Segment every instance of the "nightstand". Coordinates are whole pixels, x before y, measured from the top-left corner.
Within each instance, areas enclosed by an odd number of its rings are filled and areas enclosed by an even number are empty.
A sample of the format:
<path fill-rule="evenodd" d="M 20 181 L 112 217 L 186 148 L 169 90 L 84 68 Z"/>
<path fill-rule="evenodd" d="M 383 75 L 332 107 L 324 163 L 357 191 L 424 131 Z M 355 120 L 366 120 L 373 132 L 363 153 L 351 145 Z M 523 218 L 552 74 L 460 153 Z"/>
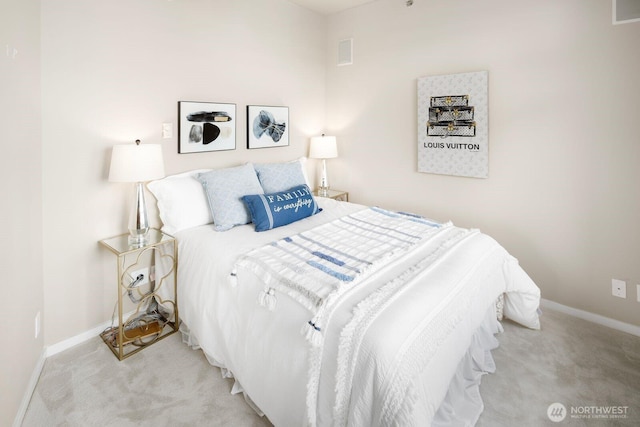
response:
<path fill-rule="evenodd" d="M 117 256 L 117 325 L 112 318 L 112 325 L 99 335 L 118 359 L 122 360 L 177 331 L 179 327 L 179 321 L 177 299 L 177 242 L 175 238 L 156 229 L 149 229 L 147 242 L 139 246 L 130 246 L 128 242 L 128 233 L 102 240 L 98 242 Z"/>
<path fill-rule="evenodd" d="M 348 202 L 348 192 L 340 190 L 338 190 L 328 189 L 325 194 L 321 190 L 317 189 L 313 192 L 314 197 L 315 196 L 320 197 L 324 197 L 329 198 L 340 201 L 344 201 Z"/>

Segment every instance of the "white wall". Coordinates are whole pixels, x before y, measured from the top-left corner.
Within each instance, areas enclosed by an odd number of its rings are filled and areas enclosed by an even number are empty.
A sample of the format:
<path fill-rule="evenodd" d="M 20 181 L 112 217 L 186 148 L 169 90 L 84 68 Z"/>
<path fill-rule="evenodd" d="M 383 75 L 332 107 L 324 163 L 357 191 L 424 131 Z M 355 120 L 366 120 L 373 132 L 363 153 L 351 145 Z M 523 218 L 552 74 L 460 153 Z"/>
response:
<path fill-rule="evenodd" d="M 155 0 L 119 0 L 109 1 L 62 0 L 42 3 L 43 136 L 45 319 L 47 327 L 44 344 L 50 345 L 90 329 L 110 318 L 116 298 L 115 257 L 98 245 L 99 240 L 126 231 L 130 185 L 107 182 L 111 148 L 114 144 L 132 142 L 138 137 L 145 143 L 162 143 L 167 174 L 196 168 L 235 165 L 248 161 L 258 162 L 294 159 L 307 154 L 308 138 L 321 132 L 324 123 L 326 22 L 323 17 L 282 0 L 209 1 L 203 0 L 159 1 Z M 177 139 L 161 139 L 161 123 L 172 122 L 177 136 L 177 101 L 203 101 L 237 103 L 237 150 L 199 154 L 177 154 Z M 284 105 L 290 107 L 290 146 L 285 148 L 246 150 L 246 108 L 248 104 Z"/>
<path fill-rule="evenodd" d="M 640 134 L 637 123 L 640 94 L 640 57 L 638 53 L 640 23 L 612 26 L 610 2 L 601 0 L 529 1 L 486 0 L 478 3 L 464 0 L 416 0 L 411 8 L 397 0 L 381 0 L 328 17 L 327 129 L 338 137 L 340 158 L 328 162 L 334 187 L 348 189 L 353 201 L 415 211 L 440 220 L 450 219 L 464 227 L 477 227 L 493 236 L 511 252 L 542 289 L 543 298 L 640 326 L 640 303 L 636 302 L 635 284 L 640 283 Z M 490 177 L 485 180 L 417 173 L 416 81 L 421 76 L 489 70 L 489 129 Z M 354 66 L 336 67 L 337 41 L 349 37 L 354 37 Z M 624 300 L 610 296 L 613 277 L 628 280 L 628 298 Z"/>
<path fill-rule="evenodd" d="M 11 425 L 43 348 L 43 334 L 35 339 L 35 317 L 38 312 L 43 312 L 42 249 L 42 171 L 40 81 L 40 8 L 38 0 L 11 0 L 0 3 L 0 193 L 2 197 L 2 207 L 0 211 L 0 288 L 3 298 L 3 324 L 0 328 L 0 341 L 2 345 L 0 352 L 0 425 L 6 426 Z"/>
<path fill-rule="evenodd" d="M 612 26 L 610 1 L 588 1 L 418 0 L 408 9 L 401 0 L 381 0 L 325 19 L 282 0 L 80 1 L 7 0 L 0 7 L 0 189 L 6 201 L 0 213 L 3 227 L 0 263 L 7 324 L 0 335 L 11 351 L 0 351 L 0 425 L 10 425 L 43 347 L 90 329 L 110 317 L 115 297 L 112 256 L 100 248 L 97 240 L 125 231 L 129 187 L 106 182 L 111 145 L 140 139 L 163 144 L 167 173 L 253 161 L 290 159 L 306 154 L 308 137 L 326 130 L 339 136 L 341 158 L 328 162 L 333 185 L 349 190 L 354 201 L 410 210 L 480 228 L 504 243 L 541 287 L 545 298 L 637 325 L 640 320 L 631 285 L 626 301 L 610 297 L 611 276 L 640 284 L 640 209 L 638 194 L 640 147 L 636 126 L 640 85 L 640 59 L 637 54 L 640 23 Z M 424 75 L 490 70 L 490 179 L 484 180 L 422 174 L 416 172 L 416 79 Z M 238 105 L 238 149 L 232 152 L 177 155 L 177 141 L 160 139 L 161 122 L 176 122 L 178 100 L 233 102 Z M 288 105 L 291 109 L 291 147 L 266 150 L 245 150 L 245 105 L 250 104 Z M 354 36 L 355 65 L 334 67 L 337 40 Z M 40 311 L 44 316 L 45 338 L 34 339 L 34 317 Z"/>

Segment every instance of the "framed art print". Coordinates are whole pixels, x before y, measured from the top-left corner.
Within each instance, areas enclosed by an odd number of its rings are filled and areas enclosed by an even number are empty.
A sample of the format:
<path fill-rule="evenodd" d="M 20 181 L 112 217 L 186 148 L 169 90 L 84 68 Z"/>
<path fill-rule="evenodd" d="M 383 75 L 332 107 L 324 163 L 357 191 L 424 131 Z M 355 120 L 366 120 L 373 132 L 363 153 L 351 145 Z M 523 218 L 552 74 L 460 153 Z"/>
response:
<path fill-rule="evenodd" d="M 488 105 L 488 71 L 420 77 L 418 81 L 418 172 L 479 178 L 488 178 L 489 162 Z"/>
<path fill-rule="evenodd" d="M 265 106 L 249 105 L 247 108 L 247 148 L 251 149 L 256 148 L 280 147 L 289 145 L 289 111 L 288 107 L 276 106 Z"/>
<path fill-rule="evenodd" d="M 178 153 L 192 153 L 231 150 L 236 148 L 236 104 L 204 102 L 195 102 L 179 101 L 178 106 L 179 130 Z"/>

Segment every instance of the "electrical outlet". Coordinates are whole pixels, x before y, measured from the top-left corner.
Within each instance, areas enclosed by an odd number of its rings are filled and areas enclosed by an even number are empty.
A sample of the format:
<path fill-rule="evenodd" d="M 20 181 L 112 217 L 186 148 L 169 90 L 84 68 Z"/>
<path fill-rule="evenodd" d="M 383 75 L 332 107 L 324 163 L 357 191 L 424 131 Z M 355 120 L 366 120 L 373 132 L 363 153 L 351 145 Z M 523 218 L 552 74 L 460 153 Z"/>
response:
<path fill-rule="evenodd" d="M 612 279 L 612 295 L 621 298 L 626 298 L 626 282 L 621 280 L 616 279 Z"/>
<path fill-rule="evenodd" d="M 149 283 L 149 269 L 150 268 L 146 267 L 131 272 L 131 282 L 136 281 L 139 276 L 142 275 L 142 278 L 138 281 L 136 283 L 134 287 L 136 287 L 144 285 Z"/>

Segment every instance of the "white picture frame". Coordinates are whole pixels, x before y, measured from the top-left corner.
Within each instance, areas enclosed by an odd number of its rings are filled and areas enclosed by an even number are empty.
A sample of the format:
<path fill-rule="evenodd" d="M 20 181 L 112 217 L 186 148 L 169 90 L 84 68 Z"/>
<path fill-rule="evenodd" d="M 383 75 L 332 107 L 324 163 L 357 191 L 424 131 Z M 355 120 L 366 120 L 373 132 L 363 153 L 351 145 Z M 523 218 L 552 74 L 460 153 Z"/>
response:
<path fill-rule="evenodd" d="M 488 71 L 420 77 L 417 82 L 418 102 L 417 108 L 418 138 L 418 172 L 479 178 L 488 178 L 489 170 L 488 93 Z M 456 118 L 466 107 L 473 116 Z M 446 117 L 456 113 L 450 118 L 445 117 L 441 122 L 437 117 L 444 112 Z M 443 103 L 443 99 L 451 101 L 450 107 Z M 451 123 L 451 131 L 447 130 Z"/>

